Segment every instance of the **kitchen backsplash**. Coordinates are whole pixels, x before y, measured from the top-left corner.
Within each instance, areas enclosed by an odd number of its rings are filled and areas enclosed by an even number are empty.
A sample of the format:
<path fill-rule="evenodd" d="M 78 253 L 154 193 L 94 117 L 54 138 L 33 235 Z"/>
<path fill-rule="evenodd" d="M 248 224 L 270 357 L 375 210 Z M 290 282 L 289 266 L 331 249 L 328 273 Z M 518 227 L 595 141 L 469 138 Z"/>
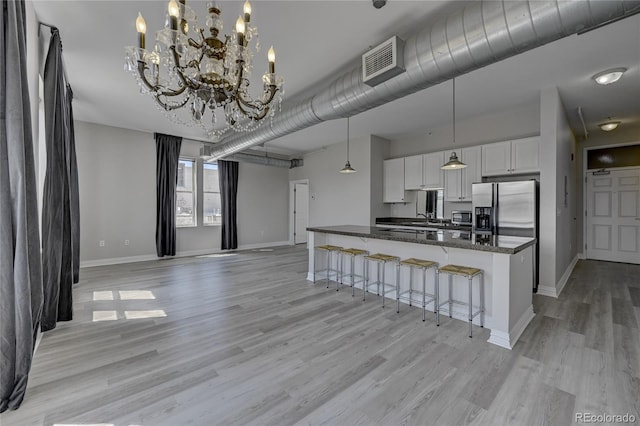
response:
<path fill-rule="evenodd" d="M 390 217 L 416 217 L 416 202 L 403 204 L 399 203 L 391 204 L 390 213 Z M 451 219 L 451 210 L 466 210 L 471 211 L 472 207 L 472 202 L 444 202 L 444 219 Z M 424 213 L 424 210 L 419 212 Z"/>

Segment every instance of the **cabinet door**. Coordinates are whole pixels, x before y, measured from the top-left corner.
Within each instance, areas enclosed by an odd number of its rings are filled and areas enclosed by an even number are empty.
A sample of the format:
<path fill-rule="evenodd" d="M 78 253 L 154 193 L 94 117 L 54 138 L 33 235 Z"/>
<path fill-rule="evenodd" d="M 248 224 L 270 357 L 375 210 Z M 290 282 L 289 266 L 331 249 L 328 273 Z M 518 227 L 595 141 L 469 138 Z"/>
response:
<path fill-rule="evenodd" d="M 457 170 L 444 170 L 444 201 L 457 202 L 462 201 L 462 193 L 461 193 L 463 177 L 463 171 L 466 169 L 461 169 Z M 458 149 L 457 150 L 447 151 L 449 156 L 454 151 L 460 160 L 466 163 L 464 159 L 462 159 L 462 150 Z"/>
<path fill-rule="evenodd" d="M 408 190 L 412 190 L 421 189 L 423 185 L 423 166 L 422 155 L 417 155 L 415 156 L 405 157 L 404 170 L 405 175 L 404 179 L 405 189 Z"/>
<path fill-rule="evenodd" d="M 396 159 L 384 160 L 383 167 L 383 202 L 391 203 L 394 202 L 404 202 L 404 158 L 398 158 Z"/>
<path fill-rule="evenodd" d="M 444 163 L 444 152 L 436 152 L 438 153 L 425 154 L 422 156 L 423 160 L 423 188 L 434 189 L 440 189 L 444 188 L 444 171 L 440 168 Z"/>
<path fill-rule="evenodd" d="M 484 145 L 482 145 L 481 159 L 482 163 L 482 176 L 504 175 L 509 173 L 511 168 L 511 141 L 504 141 L 506 142 L 501 142 Z"/>
<path fill-rule="evenodd" d="M 536 136 L 537 137 L 525 138 L 511 141 L 511 173 L 520 173 L 539 172 L 539 154 L 540 138 Z"/>
<path fill-rule="evenodd" d="M 461 160 L 468 166 L 461 170 L 462 176 L 460 199 L 460 201 L 465 201 L 469 202 L 472 201 L 472 183 L 481 182 L 482 178 L 481 169 L 481 149 L 480 145 L 475 147 L 467 148 L 462 149 Z"/>

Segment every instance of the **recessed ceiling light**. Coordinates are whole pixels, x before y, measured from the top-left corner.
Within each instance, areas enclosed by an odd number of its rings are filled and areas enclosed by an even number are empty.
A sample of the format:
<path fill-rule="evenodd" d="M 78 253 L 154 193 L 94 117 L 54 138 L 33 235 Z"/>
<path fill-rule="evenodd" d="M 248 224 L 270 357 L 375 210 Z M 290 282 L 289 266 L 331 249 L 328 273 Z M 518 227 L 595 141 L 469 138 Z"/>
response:
<path fill-rule="evenodd" d="M 592 77 L 598 84 L 603 85 L 608 85 L 617 82 L 627 70 L 626 68 L 613 68 L 615 69 L 610 69 L 596 74 Z"/>
<path fill-rule="evenodd" d="M 618 127 L 621 122 L 619 121 L 610 121 L 599 125 L 600 129 L 604 131 L 610 131 L 614 130 Z"/>

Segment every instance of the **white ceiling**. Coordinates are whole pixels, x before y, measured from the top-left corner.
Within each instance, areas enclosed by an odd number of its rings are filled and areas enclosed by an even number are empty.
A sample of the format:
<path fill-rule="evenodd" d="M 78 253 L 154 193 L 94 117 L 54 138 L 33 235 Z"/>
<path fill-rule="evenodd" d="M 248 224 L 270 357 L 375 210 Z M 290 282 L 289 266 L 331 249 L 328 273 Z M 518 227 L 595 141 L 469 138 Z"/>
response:
<path fill-rule="evenodd" d="M 576 108 L 582 107 L 588 133 L 601 132 L 596 126 L 611 117 L 640 131 L 640 15 L 636 15 L 584 34 L 571 36 L 456 78 L 456 120 L 460 122 L 475 116 L 504 111 L 530 103 L 538 103 L 540 89 L 551 86 L 558 87 L 571 125 L 576 135 L 584 135 Z M 77 120 L 151 132 L 169 133 L 197 140 L 207 140 L 200 128 L 179 126 L 170 122 L 154 106 L 150 97 L 140 95 L 134 77 L 124 71 L 124 46 L 136 44 L 135 19 L 139 10 L 146 18 L 148 41 L 164 24 L 166 1 L 38 1 L 33 2 L 39 20 L 58 27 L 62 36 L 64 60 L 75 97 L 74 113 Z M 458 1 L 409 1 L 389 0 L 385 8 L 375 9 L 369 0 L 347 1 L 287 1 L 253 0 L 252 22 L 258 27 L 262 49 L 253 61 L 257 79 L 266 66 L 266 49 L 273 44 L 277 53 L 277 70 L 285 79 L 285 99 L 300 96 L 321 81 L 330 79 L 347 66 L 353 66 L 365 51 L 394 35 L 405 37 L 421 25 L 425 25 L 461 5 Z M 351 139 L 373 134 L 394 140 L 426 133 L 432 128 L 451 126 L 451 82 L 446 82 L 360 114 L 351 119 Z M 308 152 L 346 139 L 344 120 L 332 120 L 267 143 L 269 151 L 290 154 Z M 629 69 L 620 82 L 610 86 L 597 86 L 590 77 L 597 72 L 613 67 L 625 67 Z M 218 1 L 225 21 L 223 33 L 228 34 L 242 8 L 242 1 Z M 204 24 L 206 14 L 206 2 L 187 0 Z"/>

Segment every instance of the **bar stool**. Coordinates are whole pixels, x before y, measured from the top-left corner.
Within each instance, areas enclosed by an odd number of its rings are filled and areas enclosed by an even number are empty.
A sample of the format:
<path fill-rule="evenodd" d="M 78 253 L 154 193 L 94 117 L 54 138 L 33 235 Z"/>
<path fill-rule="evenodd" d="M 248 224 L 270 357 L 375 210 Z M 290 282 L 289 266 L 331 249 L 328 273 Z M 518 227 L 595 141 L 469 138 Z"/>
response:
<path fill-rule="evenodd" d="M 480 323 L 482 328 L 484 325 L 484 281 L 482 269 L 458 265 L 449 264 L 438 269 L 440 274 L 444 273 L 448 275 L 448 300 L 440 303 L 439 308 L 448 303 L 448 309 L 449 317 L 452 318 L 452 307 L 453 303 L 468 306 L 469 337 L 472 337 L 472 322 L 474 317 L 480 314 Z M 452 290 L 452 277 L 454 275 L 466 277 L 468 280 L 468 303 L 458 301 L 453 299 Z M 472 298 L 473 290 L 473 277 L 479 276 L 480 298 L 479 309 L 473 314 L 473 302 Z"/>
<path fill-rule="evenodd" d="M 329 245 L 321 245 L 315 247 L 314 266 L 314 282 L 316 282 L 316 268 L 318 253 L 321 252 L 326 252 L 327 256 L 326 269 L 325 267 L 326 274 L 327 288 L 329 288 L 330 273 L 334 273 L 336 282 L 339 280 L 338 260 L 336 257 L 336 267 L 332 269 L 332 261 L 333 253 L 339 254 L 337 253 L 343 248 L 339 246 Z"/>
<path fill-rule="evenodd" d="M 397 265 L 400 259 L 399 257 L 380 253 L 376 253 L 376 254 L 364 256 L 365 262 L 365 278 L 363 292 L 363 301 L 365 300 L 365 296 L 370 286 L 375 284 L 377 287 L 377 294 L 380 295 L 380 287 L 382 284 L 382 306 L 384 309 L 385 301 L 386 288 L 389 287 L 397 292 L 398 290 L 398 285 L 397 281 L 394 285 L 385 282 L 385 268 L 387 263 L 391 263 Z M 377 280 L 371 284 L 369 281 L 369 266 L 371 262 L 375 262 L 377 269 Z"/>
<path fill-rule="evenodd" d="M 344 261 L 345 256 L 349 256 L 350 260 L 350 283 L 352 291 L 352 297 L 356 296 L 355 295 L 355 288 L 354 284 L 356 283 L 355 278 L 360 278 L 360 280 L 363 284 L 363 288 L 364 290 L 365 269 L 366 265 L 365 264 L 364 256 L 369 255 L 369 251 L 360 249 L 352 248 L 348 248 L 346 249 L 342 249 L 339 251 L 340 259 L 340 283 L 336 285 L 336 291 L 340 290 L 339 289 L 339 284 L 344 284 L 343 280 L 345 276 Z M 362 275 L 355 274 L 355 259 L 360 256 L 362 256 Z"/>
<path fill-rule="evenodd" d="M 433 261 L 414 258 L 409 258 L 399 262 L 397 268 L 397 282 L 400 283 L 400 274 L 402 266 L 409 266 L 409 289 L 403 292 L 397 291 L 397 310 L 399 313 L 400 299 L 407 300 L 412 307 L 413 300 L 413 292 L 422 296 L 423 320 L 426 321 L 426 305 L 433 302 L 434 311 L 437 315 L 438 307 L 438 294 L 439 290 L 438 275 L 438 263 Z M 413 290 L 413 275 L 414 269 L 422 271 L 422 291 Z M 433 293 L 427 293 L 426 286 L 426 282 L 427 270 L 434 269 L 434 274 Z M 436 314 L 436 325 L 439 325 L 439 319 Z"/>

